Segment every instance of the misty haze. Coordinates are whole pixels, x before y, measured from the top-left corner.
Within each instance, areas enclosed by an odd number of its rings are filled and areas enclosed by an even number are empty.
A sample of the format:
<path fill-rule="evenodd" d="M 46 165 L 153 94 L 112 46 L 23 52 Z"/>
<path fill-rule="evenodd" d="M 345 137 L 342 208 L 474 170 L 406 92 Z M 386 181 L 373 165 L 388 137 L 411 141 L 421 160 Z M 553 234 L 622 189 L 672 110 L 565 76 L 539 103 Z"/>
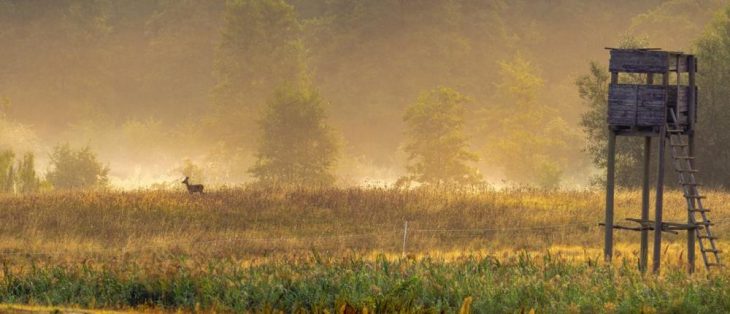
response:
<path fill-rule="evenodd" d="M 140 311 L 341 313 L 668 312 L 730 312 L 726 298 L 730 275 L 719 260 L 730 230 L 730 131 L 730 2 L 725 0 L 515 0 L 0 0 L 0 262 L 0 312 L 101 310 Z M 647 65 L 660 59 L 659 70 Z"/>
<path fill-rule="evenodd" d="M 524 1 L 511 3 L 472 1 L 460 2 L 424 1 L 326 2 L 328 1 L 292 1 L 276 16 L 281 22 L 250 18 L 244 5 L 215 1 L 5 1 L 0 4 L 3 49 L 0 54 L 0 94 L 4 100 L 2 145 L 18 154 L 35 152 L 41 177 L 49 167 L 48 156 L 54 146 L 68 142 L 74 148 L 89 146 L 109 169 L 110 184 L 118 188 L 148 187 L 180 181 L 186 164 L 196 166 L 206 184 L 241 184 L 255 180 L 247 170 L 256 162 L 256 144 L 261 132 L 256 124 L 278 85 L 302 74 L 319 93 L 328 122 L 340 145 L 332 171 L 339 185 L 392 184 L 406 173 L 404 112 L 423 92 L 439 87 L 450 87 L 471 100 L 465 104 L 467 121 L 464 129 L 471 150 L 480 157 L 473 164 L 490 184 L 536 184 L 550 176 L 562 186 L 587 185 L 594 171 L 579 122 L 587 107 L 579 97 L 575 79 L 589 71 L 589 61 L 605 62 L 604 46 L 614 46 L 629 38 L 669 50 L 688 50 L 721 6 L 723 1 L 647 1 L 559 3 Z M 545 112 L 535 117 L 521 113 L 536 107 Z M 517 130 L 525 130 L 532 139 L 513 134 Z M 520 139 L 514 143 L 500 143 L 501 138 Z M 528 150 L 531 156 L 514 159 Z M 629 21 L 617 26 L 615 20 Z"/>

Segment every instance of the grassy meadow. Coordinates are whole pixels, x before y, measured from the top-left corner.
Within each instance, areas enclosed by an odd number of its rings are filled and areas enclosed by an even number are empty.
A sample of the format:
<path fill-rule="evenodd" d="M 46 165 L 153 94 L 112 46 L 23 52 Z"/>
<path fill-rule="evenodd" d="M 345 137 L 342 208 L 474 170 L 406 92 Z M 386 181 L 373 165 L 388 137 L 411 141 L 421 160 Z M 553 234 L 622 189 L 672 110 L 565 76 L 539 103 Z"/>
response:
<path fill-rule="evenodd" d="M 688 276 L 683 271 L 685 233 L 664 235 L 662 276 L 643 276 L 637 272 L 639 233 L 616 230 L 615 264 L 606 266 L 602 261 L 603 229 L 597 225 L 603 218 L 604 197 L 601 191 L 549 191 L 530 189 L 448 191 L 421 190 L 316 188 L 286 189 L 245 187 L 194 195 L 176 191 L 98 192 L 72 192 L 0 197 L 0 258 L 4 264 L 0 284 L 0 303 L 130 310 L 150 310 L 294 312 L 507 312 L 536 310 L 540 312 L 630 312 L 658 310 L 662 312 L 717 312 L 730 310 L 730 275 L 722 270 Z M 728 192 L 708 191 L 706 203 L 716 224 L 714 231 L 721 237 L 720 249 L 727 247 L 724 238 L 730 231 L 730 210 L 721 206 L 730 200 Z M 640 192 L 620 190 L 617 195 L 616 223 L 631 225 L 623 219 L 640 217 Z M 672 190 L 665 197 L 665 221 L 685 221 L 686 211 L 681 193 Z M 409 225 L 403 254 L 405 220 Z"/>

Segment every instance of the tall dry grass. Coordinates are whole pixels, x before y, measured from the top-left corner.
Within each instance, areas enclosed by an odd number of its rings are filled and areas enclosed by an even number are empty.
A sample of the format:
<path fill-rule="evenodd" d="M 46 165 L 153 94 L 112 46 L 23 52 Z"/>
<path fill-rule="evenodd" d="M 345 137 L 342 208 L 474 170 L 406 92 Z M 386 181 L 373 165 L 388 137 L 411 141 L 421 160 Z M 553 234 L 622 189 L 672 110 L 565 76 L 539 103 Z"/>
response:
<path fill-rule="evenodd" d="M 320 254 L 335 255 L 355 252 L 359 254 L 402 254 L 404 220 L 408 222 L 409 229 L 405 253 L 417 255 L 451 255 L 465 253 L 505 256 L 517 251 L 540 252 L 550 251 L 568 256 L 598 258 L 603 244 L 603 229 L 597 225 L 604 220 L 604 196 L 602 191 L 548 191 L 529 189 L 463 191 L 314 188 L 283 189 L 251 187 L 214 191 L 201 196 L 178 192 L 149 191 L 127 192 L 64 192 L 18 196 L 0 196 L 0 258 L 7 261 L 35 260 L 51 262 L 89 260 L 146 260 L 182 256 L 196 259 L 229 258 L 248 261 L 265 259 L 270 257 L 307 255 L 314 251 Z M 714 210 L 709 215 L 718 222 L 715 228 L 723 248 L 729 231 L 729 193 L 713 191 L 708 193 L 707 206 Z M 616 223 L 631 225 L 623 218 L 640 216 L 640 193 L 636 191 L 619 191 L 616 200 Z M 638 253 L 638 232 L 616 231 L 617 258 L 634 261 Z M 687 212 L 680 192 L 671 191 L 666 194 L 664 218 L 671 221 L 685 221 Z M 667 262 L 682 264 L 685 235 L 664 234 Z"/>

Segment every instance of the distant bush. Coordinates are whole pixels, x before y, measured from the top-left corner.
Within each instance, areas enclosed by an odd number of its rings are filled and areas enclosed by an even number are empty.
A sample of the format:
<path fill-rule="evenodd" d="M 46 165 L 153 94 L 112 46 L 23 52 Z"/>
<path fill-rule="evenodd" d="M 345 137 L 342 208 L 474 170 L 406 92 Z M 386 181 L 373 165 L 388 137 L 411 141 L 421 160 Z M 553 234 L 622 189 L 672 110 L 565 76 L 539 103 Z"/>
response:
<path fill-rule="evenodd" d="M 0 192 L 7 193 L 28 193 L 37 192 L 40 188 L 41 182 L 37 175 L 35 168 L 34 154 L 30 152 L 24 154 L 22 159 L 14 166 L 15 153 L 10 150 L 0 151 Z"/>
<path fill-rule="evenodd" d="M 105 187 L 108 183 L 108 176 L 109 168 L 99 162 L 95 153 L 87 146 L 78 150 L 73 149 L 67 144 L 55 146 L 53 153 L 50 156 L 51 169 L 47 174 L 47 180 L 54 188 L 61 189 L 83 189 L 99 187 Z"/>
<path fill-rule="evenodd" d="M 14 192 L 14 184 L 15 178 L 13 166 L 13 162 L 15 154 L 10 150 L 7 150 L 0 152 L 0 191 L 7 193 L 10 192 Z"/>
<path fill-rule="evenodd" d="M 254 166 L 248 171 L 262 184 L 297 185 L 332 185 L 335 179 L 332 171 L 339 152 L 339 143 L 333 129 L 328 125 L 324 101 L 312 86 L 304 85 L 284 85 L 276 91 L 274 97 L 269 103 L 259 124 L 261 132 L 258 149 L 256 154 L 257 160 Z"/>
<path fill-rule="evenodd" d="M 23 157 L 23 159 L 18 161 L 15 173 L 15 183 L 16 191 L 20 193 L 28 193 L 37 192 L 39 189 L 41 184 L 35 169 L 35 158 L 33 153 L 26 153 Z"/>
<path fill-rule="evenodd" d="M 175 169 L 175 173 L 180 175 L 184 177 L 189 177 L 191 181 L 196 182 L 204 182 L 205 180 L 204 172 L 202 168 L 190 159 L 186 158 L 180 166 Z"/>

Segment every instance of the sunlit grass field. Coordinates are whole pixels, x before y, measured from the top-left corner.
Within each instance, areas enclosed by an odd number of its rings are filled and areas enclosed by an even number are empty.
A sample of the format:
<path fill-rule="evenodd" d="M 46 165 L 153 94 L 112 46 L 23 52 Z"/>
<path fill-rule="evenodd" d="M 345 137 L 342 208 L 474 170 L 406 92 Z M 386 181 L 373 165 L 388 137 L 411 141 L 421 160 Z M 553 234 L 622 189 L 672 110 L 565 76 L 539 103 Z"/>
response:
<path fill-rule="evenodd" d="M 3 263 L 0 303 L 130 310 L 156 310 L 284 312 L 507 312 L 536 310 L 540 312 L 630 312 L 643 311 L 707 312 L 730 311 L 730 276 L 725 271 L 699 272 L 691 277 L 684 273 L 686 233 L 664 235 L 662 276 L 644 276 L 637 272 L 639 233 L 617 230 L 614 265 L 605 265 L 602 260 L 603 229 L 597 225 L 603 220 L 604 197 L 601 191 L 548 191 L 528 189 L 442 191 L 423 190 L 315 188 L 283 189 L 250 186 L 195 195 L 174 191 L 115 192 L 111 191 L 57 193 L 0 197 L 0 257 Z M 706 203 L 723 249 L 730 229 L 730 193 L 710 191 Z M 623 219 L 640 217 L 640 192 L 620 191 L 617 195 L 616 223 L 631 225 Z M 680 192 L 669 192 L 665 199 L 665 221 L 686 221 L 686 206 Z"/>

